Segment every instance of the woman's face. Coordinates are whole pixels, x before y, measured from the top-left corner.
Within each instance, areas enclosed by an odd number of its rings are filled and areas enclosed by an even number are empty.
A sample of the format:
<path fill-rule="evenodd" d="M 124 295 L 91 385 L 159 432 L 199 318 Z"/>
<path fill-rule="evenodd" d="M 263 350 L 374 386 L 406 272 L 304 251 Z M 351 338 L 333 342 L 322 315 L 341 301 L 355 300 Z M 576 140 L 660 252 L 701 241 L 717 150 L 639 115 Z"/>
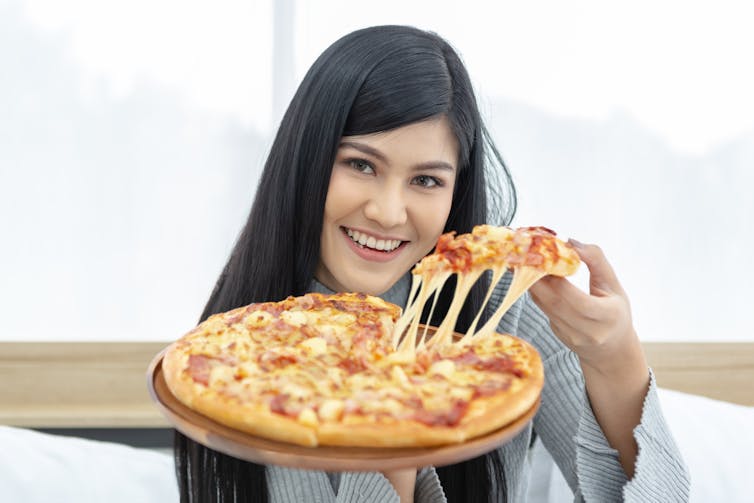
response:
<path fill-rule="evenodd" d="M 450 211 L 457 169 L 458 145 L 446 118 L 442 117 L 375 134 L 342 137 L 329 183 L 323 222 L 320 257 L 315 276 L 320 282 L 334 291 L 367 293 L 377 295 L 386 291 L 417 262 L 432 249 L 443 230 Z"/>

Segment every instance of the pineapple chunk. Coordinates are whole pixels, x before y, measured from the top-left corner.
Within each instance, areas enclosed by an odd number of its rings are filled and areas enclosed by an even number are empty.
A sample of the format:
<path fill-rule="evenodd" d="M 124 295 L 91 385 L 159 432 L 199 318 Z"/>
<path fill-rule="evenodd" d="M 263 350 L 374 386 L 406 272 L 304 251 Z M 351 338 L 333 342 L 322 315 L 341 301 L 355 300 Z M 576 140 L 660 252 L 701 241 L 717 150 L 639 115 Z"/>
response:
<path fill-rule="evenodd" d="M 326 399 L 320 406 L 318 410 L 319 416 L 323 421 L 334 421 L 339 419 L 344 411 L 345 405 L 342 400 L 334 399 Z"/>
<path fill-rule="evenodd" d="M 316 413 L 310 408 L 305 408 L 299 413 L 298 417 L 298 421 L 302 424 L 307 426 L 316 427 L 319 422 Z"/>
<path fill-rule="evenodd" d="M 300 311 L 283 311 L 280 316 L 284 321 L 290 325 L 294 326 L 299 327 L 307 323 L 307 318 L 306 314 Z"/>

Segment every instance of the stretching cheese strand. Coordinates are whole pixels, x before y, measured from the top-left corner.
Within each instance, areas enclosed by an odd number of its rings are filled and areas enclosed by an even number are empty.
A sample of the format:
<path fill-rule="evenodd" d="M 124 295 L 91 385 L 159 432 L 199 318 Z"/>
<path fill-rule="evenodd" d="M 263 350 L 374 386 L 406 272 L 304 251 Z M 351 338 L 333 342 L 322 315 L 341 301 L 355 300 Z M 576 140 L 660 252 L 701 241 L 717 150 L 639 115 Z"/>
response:
<path fill-rule="evenodd" d="M 536 282 L 549 273 L 530 267 L 522 266 L 518 268 L 515 268 L 511 284 L 502 302 L 495 312 L 485 324 L 475 335 L 477 337 L 483 337 L 491 334 L 495 332 L 500 321 L 504 315 L 517 299 Z"/>
<path fill-rule="evenodd" d="M 484 271 L 480 270 L 464 274 L 457 274 L 457 280 L 456 287 L 452 302 L 444 319 L 431 339 L 426 344 L 428 347 L 434 345 L 443 346 L 453 343 L 453 334 L 458 317 L 469 292 L 478 279 Z"/>
<path fill-rule="evenodd" d="M 486 295 L 483 301 L 479 311 L 473 321 L 463 338 L 459 342 L 460 345 L 467 343 L 474 333 L 477 325 L 495 288 L 500 280 L 507 270 L 507 264 L 503 264 L 493 269 L 493 275 Z"/>
<path fill-rule="evenodd" d="M 462 307 L 470 290 L 485 270 L 492 270 L 491 283 L 478 313 L 464 336 L 455 344 L 464 345 L 473 337 L 484 337 L 494 333 L 501 319 L 520 296 L 542 277 L 549 274 L 565 276 L 573 273 L 579 262 L 577 255 L 558 240 L 554 241 L 558 252 L 555 259 L 545 270 L 531 266 L 521 265 L 511 266 L 506 260 L 506 254 L 522 255 L 527 252 L 533 238 L 526 229 L 517 231 L 505 227 L 479 226 L 474 229 L 473 239 L 484 240 L 485 252 L 495 251 L 495 255 L 483 255 L 486 267 L 468 272 L 456 272 L 457 280 L 453 299 L 441 324 L 430 338 L 426 338 L 429 325 L 442 287 L 452 274 L 450 262 L 440 254 L 431 255 L 425 258 L 413 272 L 413 280 L 409 296 L 409 303 L 403 315 L 397 320 L 393 337 L 393 347 L 398 349 L 391 359 L 398 361 L 414 361 L 416 348 L 452 345 L 455 326 Z M 476 328 L 497 284 L 509 268 L 513 270 L 512 282 L 502 302 L 487 322 L 478 331 Z M 432 306 L 421 337 L 417 345 L 417 333 L 422 313 L 429 298 L 433 298 Z M 434 269 L 442 272 L 433 273 Z"/>
<path fill-rule="evenodd" d="M 418 282 L 421 286 L 419 293 L 415 300 L 407 307 L 406 311 L 396 323 L 394 335 L 394 347 L 397 347 L 396 353 L 402 354 L 407 359 L 415 353 L 416 343 L 416 335 L 421 315 L 427 300 L 437 291 L 441 289 L 446 280 L 450 277 L 451 273 L 449 272 L 434 277 L 428 276 L 420 277 L 415 275 L 409 299 L 412 299 L 416 292 L 415 285 L 419 277 Z M 404 336 L 403 332 L 408 326 L 408 330 Z M 397 344 L 402 335 L 403 338 L 399 345 Z"/>

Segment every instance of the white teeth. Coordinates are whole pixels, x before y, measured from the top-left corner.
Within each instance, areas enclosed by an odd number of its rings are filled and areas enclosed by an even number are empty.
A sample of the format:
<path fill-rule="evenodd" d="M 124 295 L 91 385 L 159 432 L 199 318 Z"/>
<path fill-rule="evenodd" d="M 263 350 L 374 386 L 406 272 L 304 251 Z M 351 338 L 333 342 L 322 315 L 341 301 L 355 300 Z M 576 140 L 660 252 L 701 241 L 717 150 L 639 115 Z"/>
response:
<path fill-rule="evenodd" d="M 401 244 L 401 240 L 379 240 L 372 236 L 369 236 L 358 231 L 352 230 L 347 228 L 346 231 L 349 237 L 355 242 L 362 246 L 366 246 L 373 249 L 389 252 L 397 248 Z"/>

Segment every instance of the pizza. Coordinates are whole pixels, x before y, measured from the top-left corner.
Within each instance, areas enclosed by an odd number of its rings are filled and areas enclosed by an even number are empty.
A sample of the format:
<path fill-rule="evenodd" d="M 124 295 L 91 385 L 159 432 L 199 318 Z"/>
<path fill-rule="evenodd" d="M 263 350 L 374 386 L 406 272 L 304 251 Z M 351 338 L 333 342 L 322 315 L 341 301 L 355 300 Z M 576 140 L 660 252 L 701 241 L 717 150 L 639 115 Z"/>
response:
<path fill-rule="evenodd" d="M 498 429 L 527 413 L 538 400 L 544 380 L 542 363 L 534 347 L 517 337 L 482 328 L 472 333 L 444 335 L 443 328 L 460 298 L 467 295 L 465 284 L 485 270 L 514 269 L 514 276 L 523 268 L 567 274 L 578 255 L 544 228 L 513 229 L 478 226 L 471 234 L 441 236 L 435 251 L 413 269 L 414 281 L 406 310 L 370 295 L 352 293 L 322 294 L 312 293 L 275 302 L 260 302 L 211 316 L 167 349 L 161 365 L 168 388 L 180 402 L 215 421 L 259 437 L 306 446 L 419 447 L 460 443 Z M 447 317 L 436 330 L 419 322 L 425 305 L 452 274 L 458 275 L 456 294 Z"/>

